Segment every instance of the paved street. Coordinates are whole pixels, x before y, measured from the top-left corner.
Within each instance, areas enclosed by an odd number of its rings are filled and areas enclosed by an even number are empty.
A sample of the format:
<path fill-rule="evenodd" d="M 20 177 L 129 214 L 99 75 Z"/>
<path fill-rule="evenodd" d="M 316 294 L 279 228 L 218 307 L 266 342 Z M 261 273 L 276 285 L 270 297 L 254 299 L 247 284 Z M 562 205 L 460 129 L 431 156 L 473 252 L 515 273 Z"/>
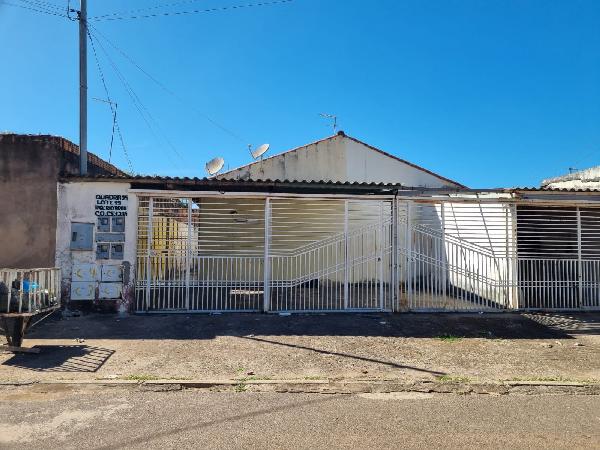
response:
<path fill-rule="evenodd" d="M 41 385 L 25 388 L 3 388 L 0 392 L 0 448 L 84 448 L 105 449 L 128 448 L 304 448 L 308 449 L 351 448 L 594 448 L 600 448 L 600 396 L 541 396 L 437 395 L 413 393 L 344 395 L 324 395 L 235 392 L 224 393 L 190 390 L 171 392 L 142 392 L 135 390 L 89 388 L 77 391 L 67 386 L 50 389 Z"/>

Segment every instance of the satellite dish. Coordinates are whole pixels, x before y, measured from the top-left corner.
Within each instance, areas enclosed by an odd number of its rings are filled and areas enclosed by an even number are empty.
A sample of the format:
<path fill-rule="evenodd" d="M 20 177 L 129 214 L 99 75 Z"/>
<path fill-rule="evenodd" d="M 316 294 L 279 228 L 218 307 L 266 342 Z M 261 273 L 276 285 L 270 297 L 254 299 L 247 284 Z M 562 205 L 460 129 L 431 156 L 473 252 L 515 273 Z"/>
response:
<path fill-rule="evenodd" d="M 269 150 L 270 145 L 268 144 L 264 144 L 253 150 L 251 150 L 251 154 L 252 156 L 255 160 L 261 157 L 265 153 Z"/>
<path fill-rule="evenodd" d="M 211 160 L 207 162 L 205 167 L 208 174 L 212 176 L 213 175 L 217 174 L 223 167 L 225 162 L 223 158 L 221 157 L 216 157 Z"/>

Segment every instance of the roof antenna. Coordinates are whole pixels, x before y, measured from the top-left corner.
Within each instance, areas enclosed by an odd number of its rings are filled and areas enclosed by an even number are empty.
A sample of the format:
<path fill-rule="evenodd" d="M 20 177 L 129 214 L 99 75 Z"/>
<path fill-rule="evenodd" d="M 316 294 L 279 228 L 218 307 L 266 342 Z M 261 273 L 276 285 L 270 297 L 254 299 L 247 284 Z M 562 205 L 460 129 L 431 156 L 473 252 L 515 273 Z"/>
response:
<path fill-rule="evenodd" d="M 270 146 L 269 144 L 263 144 L 253 150 L 251 145 L 248 145 L 249 150 L 251 155 L 254 160 L 256 160 L 260 158 L 262 162 L 262 159 L 263 155 L 269 150 Z"/>
<path fill-rule="evenodd" d="M 206 163 L 205 169 L 209 176 L 212 176 L 218 174 L 218 173 L 223 167 L 225 163 L 224 159 L 221 157 L 215 157 Z"/>
<path fill-rule="evenodd" d="M 331 125 L 333 129 L 333 134 L 336 134 L 337 126 L 337 117 L 336 115 L 321 113 L 319 115 L 322 117 L 331 121 Z"/>

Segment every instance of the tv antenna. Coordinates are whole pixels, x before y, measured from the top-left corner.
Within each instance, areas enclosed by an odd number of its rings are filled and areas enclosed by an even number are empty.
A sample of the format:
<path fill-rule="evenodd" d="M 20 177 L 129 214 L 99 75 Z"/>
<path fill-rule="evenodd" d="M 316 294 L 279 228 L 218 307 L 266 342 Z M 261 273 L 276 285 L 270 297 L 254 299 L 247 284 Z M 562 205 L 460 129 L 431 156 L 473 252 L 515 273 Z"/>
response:
<path fill-rule="evenodd" d="M 253 150 L 250 144 L 248 147 L 251 155 L 254 160 L 256 160 L 260 158 L 262 161 L 262 156 L 269 150 L 270 146 L 270 144 L 263 144 Z"/>
<path fill-rule="evenodd" d="M 333 134 L 335 134 L 337 129 L 337 117 L 336 115 L 321 113 L 319 115 L 322 117 L 331 121 L 331 125 L 333 129 Z"/>
<path fill-rule="evenodd" d="M 205 169 L 209 176 L 212 176 L 218 174 L 218 173 L 223 167 L 225 162 L 223 158 L 221 157 L 215 157 L 206 163 Z"/>

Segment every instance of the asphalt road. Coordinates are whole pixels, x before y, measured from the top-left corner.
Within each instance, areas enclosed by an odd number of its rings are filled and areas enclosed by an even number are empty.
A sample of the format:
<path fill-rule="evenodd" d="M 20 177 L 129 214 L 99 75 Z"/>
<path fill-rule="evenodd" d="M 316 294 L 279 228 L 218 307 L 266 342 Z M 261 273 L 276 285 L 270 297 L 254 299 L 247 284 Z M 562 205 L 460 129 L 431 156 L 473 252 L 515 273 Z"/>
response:
<path fill-rule="evenodd" d="M 24 389 L 0 388 L 0 448 L 42 448 L 112 449 L 121 448 L 258 448 L 262 449 L 401 448 L 570 448 L 600 448 L 600 396 L 536 396 L 438 395 L 407 393 L 372 395 L 325 395 L 236 392 L 223 393 L 188 390 L 175 392 L 144 392 L 115 389 L 72 391 L 67 388 L 45 392 L 40 387 Z"/>

